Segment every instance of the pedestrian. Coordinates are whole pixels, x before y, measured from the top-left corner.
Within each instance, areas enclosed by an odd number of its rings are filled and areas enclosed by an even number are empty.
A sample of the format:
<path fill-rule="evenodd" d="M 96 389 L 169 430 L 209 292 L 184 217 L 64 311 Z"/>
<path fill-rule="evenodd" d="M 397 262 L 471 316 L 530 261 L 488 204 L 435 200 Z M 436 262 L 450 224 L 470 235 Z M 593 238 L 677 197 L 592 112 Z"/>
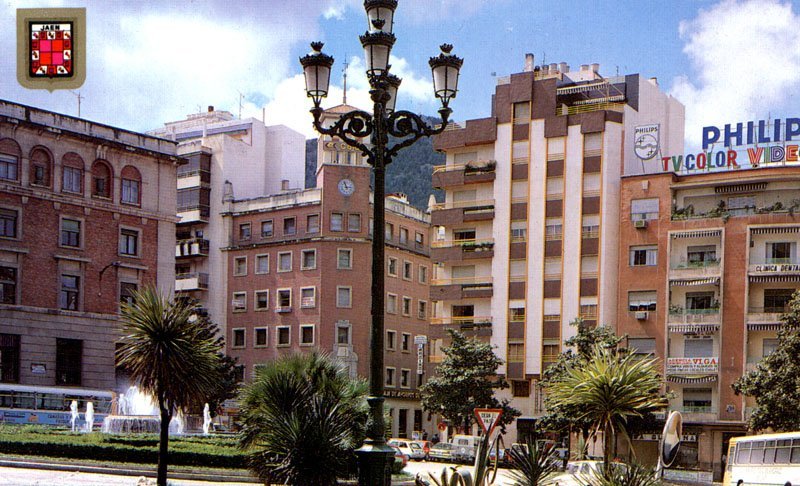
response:
<path fill-rule="evenodd" d="M 422 438 L 422 440 L 428 440 L 428 435 L 427 431 L 423 431 Z"/>
<path fill-rule="evenodd" d="M 431 436 L 431 441 L 434 445 L 438 443 L 439 442 L 439 438 L 438 433 L 434 433 L 432 437 Z"/>

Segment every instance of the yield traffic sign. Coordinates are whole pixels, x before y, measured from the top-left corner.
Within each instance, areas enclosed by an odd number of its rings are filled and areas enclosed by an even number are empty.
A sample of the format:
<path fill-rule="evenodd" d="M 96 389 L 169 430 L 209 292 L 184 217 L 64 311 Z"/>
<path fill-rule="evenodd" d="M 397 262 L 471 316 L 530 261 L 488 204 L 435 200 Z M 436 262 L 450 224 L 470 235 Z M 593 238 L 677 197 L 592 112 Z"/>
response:
<path fill-rule="evenodd" d="M 502 413 L 502 409 L 487 409 L 477 408 L 473 410 L 478 422 L 484 433 L 491 434 L 497 424 Z"/>

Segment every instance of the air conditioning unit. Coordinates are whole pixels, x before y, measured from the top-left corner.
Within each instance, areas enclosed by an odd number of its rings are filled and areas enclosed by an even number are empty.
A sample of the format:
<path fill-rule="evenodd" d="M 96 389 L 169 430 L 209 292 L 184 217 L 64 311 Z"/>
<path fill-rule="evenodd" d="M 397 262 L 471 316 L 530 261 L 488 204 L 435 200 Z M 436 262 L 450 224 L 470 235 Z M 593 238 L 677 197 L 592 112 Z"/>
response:
<path fill-rule="evenodd" d="M 648 312 L 646 311 L 639 311 L 635 312 L 635 318 L 638 320 L 647 320 L 648 316 Z"/>
<path fill-rule="evenodd" d="M 292 307 L 290 306 L 282 306 L 284 307 L 278 306 L 280 307 L 276 307 L 276 312 L 279 313 L 287 313 L 292 311 Z"/>
<path fill-rule="evenodd" d="M 634 221 L 634 227 L 638 229 L 643 229 L 647 227 L 647 221 L 645 220 L 638 220 Z"/>

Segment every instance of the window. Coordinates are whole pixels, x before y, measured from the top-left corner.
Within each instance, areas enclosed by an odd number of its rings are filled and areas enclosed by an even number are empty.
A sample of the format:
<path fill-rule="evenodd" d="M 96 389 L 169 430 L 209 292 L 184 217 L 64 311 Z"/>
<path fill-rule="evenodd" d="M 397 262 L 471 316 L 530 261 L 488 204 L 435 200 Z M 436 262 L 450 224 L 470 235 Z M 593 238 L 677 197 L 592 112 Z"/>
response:
<path fill-rule="evenodd" d="M 140 181 L 131 179 L 123 178 L 121 182 L 121 202 L 124 204 L 129 204 L 136 205 L 140 204 Z"/>
<path fill-rule="evenodd" d="M 291 310 L 292 300 L 291 289 L 277 289 L 277 303 L 278 311 L 287 310 Z"/>
<path fill-rule="evenodd" d="M 17 236 L 18 213 L 14 210 L 4 209 L 0 209 L 0 237 L 9 238 L 16 238 Z"/>
<path fill-rule="evenodd" d="M 306 250 L 301 250 L 301 270 L 311 270 L 316 268 L 316 249 L 310 249 Z"/>
<path fill-rule="evenodd" d="M 688 358 L 697 357 L 708 357 L 713 355 L 713 340 L 705 336 L 700 339 L 686 339 L 684 342 L 684 357 Z"/>
<path fill-rule="evenodd" d="M 30 156 L 31 170 L 30 174 L 31 174 L 30 180 L 32 185 L 50 187 L 52 161 L 49 153 L 42 149 L 37 148 L 32 151 Z M 0 159 L 3 157 L 0 154 Z"/>
<path fill-rule="evenodd" d="M 122 303 L 133 304 L 134 300 L 134 296 L 138 289 L 138 284 L 129 282 L 120 282 L 120 302 Z"/>
<path fill-rule="evenodd" d="M 656 220 L 659 216 L 659 198 L 649 198 L 647 199 L 637 199 L 631 200 L 631 221 L 644 220 Z"/>
<path fill-rule="evenodd" d="M 702 266 L 704 264 L 717 262 L 716 253 L 716 246 L 712 245 L 706 245 L 702 246 L 689 246 L 687 249 L 687 253 L 688 261 L 690 266 Z"/>
<path fill-rule="evenodd" d="M 425 241 L 424 236 L 424 234 L 419 232 L 415 232 L 415 244 L 416 248 L 420 248 L 424 246 Z"/>
<path fill-rule="evenodd" d="M 717 302 L 714 297 L 714 292 L 686 292 L 686 307 L 687 313 L 705 313 L 701 311 L 704 311 L 712 310 L 719 307 Z"/>
<path fill-rule="evenodd" d="M 337 249 L 337 269 L 352 269 L 352 249 Z"/>
<path fill-rule="evenodd" d="M 418 304 L 418 319 L 422 319 L 423 320 L 427 318 L 427 302 L 419 299 Z"/>
<path fill-rule="evenodd" d="M 342 345 L 350 345 L 350 327 L 346 325 L 337 325 L 337 344 Z"/>
<path fill-rule="evenodd" d="M 630 266 L 655 266 L 657 263 L 657 246 L 630 246 L 630 260 L 629 262 Z"/>
<path fill-rule="evenodd" d="M 82 169 L 76 168 L 77 167 L 63 166 L 62 187 L 63 192 L 75 193 L 78 194 L 82 193 L 82 183 L 83 173 Z"/>
<path fill-rule="evenodd" d="M 255 300 L 254 298 L 254 310 L 259 311 L 267 310 L 269 307 L 269 290 L 254 291 Z"/>
<path fill-rule="evenodd" d="M 389 256 L 387 265 L 388 267 L 388 275 L 393 277 L 397 277 L 397 271 L 398 273 L 397 264 L 397 259 Z"/>
<path fill-rule="evenodd" d="M 273 235 L 273 220 L 268 220 L 266 221 L 262 221 L 261 224 L 261 234 L 262 238 L 266 238 L 274 236 Z"/>
<path fill-rule="evenodd" d="M 281 347 L 285 347 L 291 345 L 291 336 L 290 332 L 291 328 L 288 326 L 276 326 L 277 336 L 277 346 Z"/>
<path fill-rule="evenodd" d="M 0 266 L 0 303 L 7 304 L 16 304 L 17 273 L 17 268 L 5 266 Z"/>
<path fill-rule="evenodd" d="M 244 223 L 239 225 L 239 240 L 250 240 L 251 238 L 251 224 L 249 223 Z"/>
<path fill-rule="evenodd" d="M 562 240 L 562 222 L 560 218 L 548 218 L 546 222 L 545 231 L 545 240 Z"/>
<path fill-rule="evenodd" d="M 61 221 L 61 238 L 60 240 L 61 246 L 79 248 L 81 245 L 81 221 L 63 218 Z"/>
<path fill-rule="evenodd" d="M 241 348 L 245 347 L 246 343 L 246 333 L 245 335 L 246 330 L 242 328 L 232 329 L 232 348 Z"/>
<path fill-rule="evenodd" d="M 404 228 L 401 227 L 399 233 L 399 243 L 405 245 L 409 244 L 408 243 L 408 238 L 409 234 L 408 229 Z"/>
<path fill-rule="evenodd" d="M 511 221 L 510 237 L 512 242 L 521 242 L 526 240 L 527 234 L 527 221 Z"/>
<path fill-rule="evenodd" d="M 386 312 L 392 314 L 397 314 L 397 295 L 392 294 L 388 294 L 386 301 Z"/>
<path fill-rule="evenodd" d="M 92 196 L 96 197 L 107 198 L 111 198 L 111 170 L 107 163 L 98 160 L 94 162 L 91 168 L 92 190 Z"/>
<path fill-rule="evenodd" d="M 80 277 L 73 275 L 61 274 L 60 309 L 67 310 L 79 310 L 80 292 Z"/>
<path fill-rule="evenodd" d="M 300 346 L 310 346 L 314 344 L 314 332 L 315 326 L 312 324 L 308 325 L 300 325 Z"/>
<path fill-rule="evenodd" d="M 410 386 L 410 370 L 408 369 L 401 369 L 400 382 L 400 387 L 403 388 L 409 388 Z"/>
<path fill-rule="evenodd" d="M 656 351 L 656 342 L 655 338 L 628 338 L 628 348 L 631 352 L 635 354 L 650 355 L 654 355 Z"/>
<path fill-rule="evenodd" d="M 784 313 L 788 311 L 788 306 L 794 292 L 794 289 L 764 289 L 764 313 Z"/>
<path fill-rule="evenodd" d="M 408 280 L 412 280 L 413 276 L 413 267 L 412 262 L 406 261 L 404 261 L 403 268 L 403 279 Z"/>
<path fill-rule="evenodd" d="M 392 367 L 387 367 L 386 370 L 386 378 L 385 385 L 389 387 L 394 387 L 395 385 L 395 373 L 396 369 Z"/>
<path fill-rule="evenodd" d="M 245 366 L 246 365 L 239 365 L 234 367 L 234 378 L 237 383 L 239 383 L 244 382 Z"/>
<path fill-rule="evenodd" d="M 263 254 L 261 255 L 256 255 L 255 270 L 255 274 L 264 274 L 269 273 L 269 254 Z"/>
<path fill-rule="evenodd" d="M 511 380 L 512 396 L 515 397 L 530 397 L 530 382 L 526 380 Z"/>
<path fill-rule="evenodd" d="M 82 340 L 56 338 L 56 385 L 81 385 L 82 363 Z"/>
<path fill-rule="evenodd" d="M 247 275 L 247 256 L 234 257 L 234 276 L 243 276 Z"/>
<path fill-rule="evenodd" d="M 343 286 L 337 286 L 337 308 L 350 308 L 351 306 L 352 288 Z"/>
<path fill-rule="evenodd" d="M 356 213 L 350 213 L 348 216 L 348 232 L 361 232 L 361 215 Z"/>
<path fill-rule="evenodd" d="M 386 333 L 386 349 L 389 350 L 395 350 L 396 348 L 396 331 L 392 330 L 387 330 Z"/>
<path fill-rule="evenodd" d="M 268 328 L 264 327 L 259 328 L 254 328 L 255 340 L 254 347 L 267 347 L 268 343 Z"/>
<path fill-rule="evenodd" d="M 278 272 L 288 272 L 292 270 L 292 252 L 278 252 Z"/>
<path fill-rule="evenodd" d="M 394 232 L 394 228 L 393 224 L 389 223 L 385 223 L 385 240 L 387 241 L 391 241 L 393 237 Z"/>
<path fill-rule="evenodd" d="M 319 233 L 320 229 L 320 218 L 318 214 L 307 215 L 306 230 L 307 233 Z"/>
<path fill-rule="evenodd" d="M 765 338 L 762 342 L 762 357 L 768 356 L 777 350 L 779 341 L 775 338 Z"/>
<path fill-rule="evenodd" d="M 508 350 L 507 361 L 510 363 L 520 363 L 524 362 L 525 355 L 524 354 L 524 343 L 508 343 Z"/>
<path fill-rule="evenodd" d="M 657 291 L 632 291 L 628 293 L 629 307 L 629 312 L 642 311 L 656 311 L 657 295 Z"/>
<path fill-rule="evenodd" d="M 8 180 L 13 181 L 17 181 L 18 175 L 18 158 L 10 155 L 0 154 L 0 179 Z"/>
<path fill-rule="evenodd" d="M 402 314 L 405 316 L 409 316 L 411 315 L 412 303 L 412 298 L 404 296 L 403 295 L 402 302 Z"/>
<path fill-rule="evenodd" d="M 425 266 L 421 265 L 418 268 L 418 275 L 419 273 L 418 279 L 419 283 L 427 283 L 428 278 L 427 274 L 429 269 Z"/>
<path fill-rule="evenodd" d="M 694 413 L 707 413 L 711 412 L 712 402 L 712 392 L 711 388 L 685 388 L 683 391 L 683 406 L 685 412 Z"/>
<path fill-rule="evenodd" d="M 0 382 L 11 383 L 15 383 L 19 381 L 20 358 L 20 336 L 13 334 L 0 334 Z"/>
<path fill-rule="evenodd" d="M 453 237 L 454 241 L 467 241 L 476 239 L 476 232 L 475 228 L 468 228 L 466 229 L 455 229 L 453 232 Z"/>
<path fill-rule="evenodd" d="M 247 309 L 247 292 L 233 292 L 232 296 L 232 312 L 245 312 Z"/>
<path fill-rule="evenodd" d="M 771 242 L 766 244 L 766 249 L 767 263 L 776 264 L 787 264 L 793 262 L 793 257 L 795 244 L 790 242 Z"/>
<path fill-rule="evenodd" d="M 401 336 L 401 351 L 408 352 L 410 351 L 411 338 L 411 334 L 407 333 L 402 333 Z"/>
<path fill-rule="evenodd" d="M 330 230 L 338 232 L 343 231 L 343 213 L 331 213 L 330 220 Z"/>
<path fill-rule="evenodd" d="M 526 315 L 526 311 L 525 307 L 513 307 L 509 309 L 509 322 L 524 322 Z M 580 315 L 583 315 L 582 311 Z"/>
<path fill-rule="evenodd" d="M 283 223 L 283 236 L 291 236 L 296 234 L 296 219 L 293 217 L 287 217 L 289 218 L 284 218 Z"/>
<path fill-rule="evenodd" d="M 139 231 L 128 229 L 121 229 L 120 234 L 119 251 L 120 255 L 129 256 L 138 256 L 139 252 L 139 247 L 138 243 L 139 237 Z"/>
<path fill-rule="evenodd" d="M 301 308 L 315 308 L 315 297 L 316 287 L 305 287 L 301 289 Z"/>

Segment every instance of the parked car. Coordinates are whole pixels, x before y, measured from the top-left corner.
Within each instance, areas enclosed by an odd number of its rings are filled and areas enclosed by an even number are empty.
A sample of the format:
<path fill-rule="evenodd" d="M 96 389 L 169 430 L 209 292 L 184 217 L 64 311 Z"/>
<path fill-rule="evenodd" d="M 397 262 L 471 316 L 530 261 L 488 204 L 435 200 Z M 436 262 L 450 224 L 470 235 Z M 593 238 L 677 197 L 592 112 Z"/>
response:
<path fill-rule="evenodd" d="M 398 463 L 402 464 L 403 469 L 407 464 L 409 459 L 408 455 L 402 452 L 399 448 L 394 446 L 389 446 L 396 451 L 395 452 L 395 461 L 396 465 Z"/>
<path fill-rule="evenodd" d="M 424 460 L 428 460 L 429 451 L 433 444 L 429 441 L 425 440 L 415 440 L 417 441 L 413 441 L 413 443 L 417 444 L 421 447 L 424 454 Z"/>
<path fill-rule="evenodd" d="M 448 462 L 452 462 L 453 458 L 452 457 L 453 444 L 445 442 L 439 442 L 431 447 L 428 456 L 431 461 Z"/>
<path fill-rule="evenodd" d="M 454 460 L 465 462 L 474 462 L 476 450 L 481 439 L 479 436 L 463 435 L 458 434 L 453 436 L 451 443 L 454 445 L 452 455 Z"/>
<path fill-rule="evenodd" d="M 388 445 L 397 447 L 412 460 L 423 460 L 425 457 L 425 453 L 420 445 L 414 441 L 400 438 L 390 438 L 387 443 Z"/>

